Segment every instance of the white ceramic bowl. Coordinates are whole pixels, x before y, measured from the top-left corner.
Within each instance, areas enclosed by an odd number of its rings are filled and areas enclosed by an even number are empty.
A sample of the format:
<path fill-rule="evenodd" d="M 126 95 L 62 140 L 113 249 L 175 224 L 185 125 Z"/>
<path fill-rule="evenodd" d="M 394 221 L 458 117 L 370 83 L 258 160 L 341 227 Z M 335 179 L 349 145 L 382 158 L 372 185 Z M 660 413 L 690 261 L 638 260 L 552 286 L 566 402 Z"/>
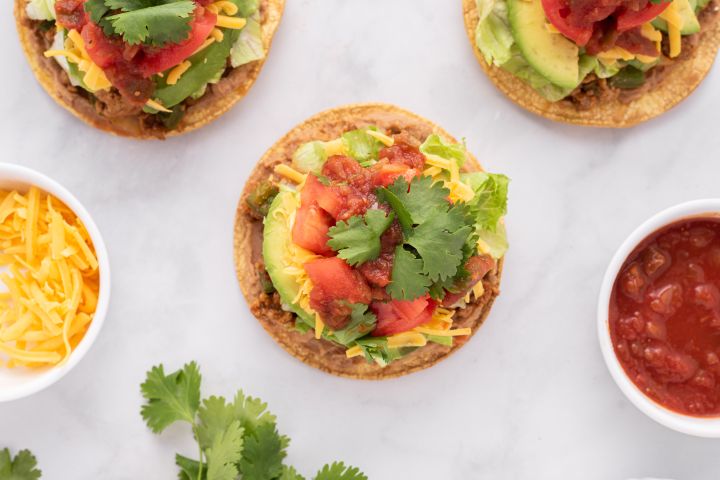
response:
<path fill-rule="evenodd" d="M 0 402 L 22 398 L 47 388 L 68 373 L 84 356 L 92 345 L 101 329 L 108 309 L 110 293 L 110 269 L 107 251 L 104 242 L 96 225 L 85 208 L 73 195 L 57 182 L 38 172 L 18 165 L 0 163 L 0 189 L 15 189 L 22 192 L 27 191 L 32 184 L 57 198 L 67 205 L 83 222 L 93 242 L 99 264 L 100 288 L 95 315 L 84 337 L 71 354 L 67 362 L 63 366 L 38 369 L 28 369 L 22 368 L 10 369 L 0 366 Z"/>
<path fill-rule="evenodd" d="M 720 437 L 720 417 L 693 417 L 674 412 L 660 405 L 645 395 L 628 377 L 616 356 L 612 343 L 609 326 L 609 302 L 615 280 L 625 261 L 635 248 L 647 237 L 663 227 L 683 219 L 701 216 L 720 216 L 720 198 L 693 201 L 674 206 L 658 213 L 639 226 L 623 243 L 613 257 L 603 279 L 599 298 L 597 322 L 600 345 L 607 366 L 613 378 L 621 390 L 635 406 L 652 419 L 665 426 L 680 432 L 701 437 Z"/>

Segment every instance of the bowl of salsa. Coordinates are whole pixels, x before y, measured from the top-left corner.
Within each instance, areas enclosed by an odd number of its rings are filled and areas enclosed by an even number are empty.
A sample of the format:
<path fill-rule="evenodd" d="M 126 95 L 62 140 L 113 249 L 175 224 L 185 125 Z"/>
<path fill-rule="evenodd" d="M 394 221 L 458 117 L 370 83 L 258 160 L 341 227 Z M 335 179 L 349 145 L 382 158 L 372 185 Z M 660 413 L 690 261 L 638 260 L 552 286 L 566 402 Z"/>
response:
<path fill-rule="evenodd" d="M 720 199 L 694 201 L 674 206 L 655 215 L 640 226 L 626 239 L 613 258 L 603 279 L 598 308 L 598 332 L 602 352 L 613 379 L 632 403 L 651 418 L 672 429 L 695 436 L 720 437 Z"/>

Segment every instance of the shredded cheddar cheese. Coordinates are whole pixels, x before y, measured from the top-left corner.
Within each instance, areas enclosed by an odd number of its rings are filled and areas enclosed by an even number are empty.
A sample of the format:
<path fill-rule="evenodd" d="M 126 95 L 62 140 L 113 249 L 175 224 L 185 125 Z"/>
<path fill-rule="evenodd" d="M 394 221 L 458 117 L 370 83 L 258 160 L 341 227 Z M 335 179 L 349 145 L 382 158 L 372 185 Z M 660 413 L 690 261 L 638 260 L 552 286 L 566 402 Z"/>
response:
<path fill-rule="evenodd" d="M 171 111 L 160 103 L 159 101 L 151 99 L 150 99 L 146 101 L 146 106 L 161 112 L 170 113 Z"/>
<path fill-rule="evenodd" d="M 423 334 L 415 332 L 404 332 L 387 337 L 388 347 L 391 348 L 420 347 L 427 345 L 427 338 Z"/>
<path fill-rule="evenodd" d="M 94 315 L 99 293 L 99 264 L 90 238 L 83 224 L 73 212 L 55 198 L 32 187 L 25 196 L 15 192 L 0 191 L 0 268 L 0 281 L 8 291 L 0 293 L 0 358 L 4 358 L 8 367 L 22 366 L 37 367 L 60 364 L 66 361 L 74 348 L 82 339 Z"/>
<path fill-rule="evenodd" d="M 346 357 L 348 358 L 352 358 L 363 355 L 363 351 L 359 345 L 356 345 L 346 350 Z"/>
<path fill-rule="evenodd" d="M 678 57 L 681 52 L 681 31 L 684 25 L 684 21 L 678 9 L 676 0 L 673 0 L 670 4 L 659 16 L 659 17 L 667 22 L 669 42 L 669 56 L 672 58 Z"/>
<path fill-rule="evenodd" d="M 341 138 L 328 142 L 324 142 L 324 148 L 327 156 L 342 155 L 346 154 L 344 144 Z"/>
<path fill-rule="evenodd" d="M 175 85 L 183 74 L 192 66 L 191 62 L 185 60 L 171 70 L 168 75 L 166 82 L 169 85 Z"/>
<path fill-rule="evenodd" d="M 218 28 L 214 28 L 211 32 L 210 37 L 211 35 L 216 42 L 221 42 L 224 38 L 224 33 Z"/>
<path fill-rule="evenodd" d="M 386 147 L 390 147 L 394 145 L 394 139 L 391 137 L 380 132 L 368 129 L 367 134 L 372 137 L 384 144 Z"/>
<path fill-rule="evenodd" d="M 307 175 L 299 172 L 291 167 L 284 164 L 279 164 L 274 168 L 274 172 L 289 180 L 297 184 L 304 184 Z"/>
<path fill-rule="evenodd" d="M 93 62 L 86 51 L 83 38 L 77 30 L 73 29 L 68 32 L 64 50 L 47 50 L 43 55 L 48 58 L 52 57 L 63 56 L 70 62 L 75 63 L 80 71 L 84 73 L 83 81 L 85 85 L 92 92 L 109 89 L 112 85 L 101 68 Z"/>
<path fill-rule="evenodd" d="M 234 17 L 222 15 L 217 15 L 217 21 L 216 26 L 231 29 L 240 29 L 244 28 L 248 21 L 244 18 Z M 230 1 L 226 3 L 231 3 Z"/>

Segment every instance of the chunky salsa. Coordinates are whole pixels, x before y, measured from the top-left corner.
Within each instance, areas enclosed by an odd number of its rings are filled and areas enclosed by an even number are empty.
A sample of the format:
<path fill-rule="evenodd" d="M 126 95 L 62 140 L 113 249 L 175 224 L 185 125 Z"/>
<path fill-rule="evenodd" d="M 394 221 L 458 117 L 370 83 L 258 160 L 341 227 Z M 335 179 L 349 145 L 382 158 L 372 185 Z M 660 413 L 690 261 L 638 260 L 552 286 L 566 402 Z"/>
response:
<path fill-rule="evenodd" d="M 720 218 L 703 218 L 684 220 L 665 227 L 648 237 L 627 259 L 615 283 L 610 301 L 609 326 L 616 355 L 628 376 L 645 394 L 662 405 L 679 413 L 696 416 L 720 416 Z"/>

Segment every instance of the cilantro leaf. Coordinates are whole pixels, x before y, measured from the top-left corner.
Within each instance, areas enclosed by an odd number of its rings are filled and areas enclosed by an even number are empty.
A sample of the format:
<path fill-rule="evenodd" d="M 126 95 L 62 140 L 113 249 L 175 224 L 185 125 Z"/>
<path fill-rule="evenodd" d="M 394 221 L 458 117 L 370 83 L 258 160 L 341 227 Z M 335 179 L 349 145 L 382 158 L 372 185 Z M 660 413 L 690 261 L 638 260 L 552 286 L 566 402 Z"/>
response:
<path fill-rule="evenodd" d="M 198 480 L 200 473 L 200 462 L 188 458 L 178 454 L 176 454 L 175 461 L 176 459 L 176 464 L 180 469 L 178 476 L 180 480 Z M 202 479 L 206 479 L 206 465 L 203 463 L 203 472 Z"/>
<path fill-rule="evenodd" d="M 4 480 L 36 480 L 40 478 L 41 474 L 41 470 L 37 469 L 37 461 L 34 455 L 28 450 L 21 450 L 12 459 L 9 448 L 0 450 L 0 478 Z"/>
<path fill-rule="evenodd" d="M 243 480 L 272 480 L 279 476 L 282 472 L 282 462 L 286 455 L 285 449 L 283 445 L 283 440 L 279 434 L 274 424 L 270 423 L 265 423 L 258 426 L 254 433 L 245 437 L 245 443 L 241 459 L 239 464 Z"/>
<path fill-rule="evenodd" d="M 347 221 L 341 221 L 329 229 L 328 234 L 331 238 L 327 243 L 332 249 L 338 252 L 338 256 L 354 266 L 378 258 L 381 247 L 380 237 L 390 225 L 394 218 L 394 214 L 387 215 L 383 210 L 371 209 L 366 212 L 364 216 L 353 216 Z"/>
<path fill-rule="evenodd" d="M 507 176 L 499 174 L 490 174 L 483 172 L 475 172 L 468 174 L 463 174 L 462 180 L 472 188 L 475 194 L 473 198 L 468 204 L 472 214 L 479 229 L 487 230 L 494 232 L 499 221 L 507 213 L 507 199 L 509 180 Z"/>
<path fill-rule="evenodd" d="M 466 224 L 465 216 L 466 210 L 463 205 L 458 205 L 446 212 L 438 211 L 413 230 L 406 243 L 415 248 L 422 259 L 423 271 L 433 281 L 443 280 L 454 276 L 464 256 L 462 248 L 473 229 Z"/>
<path fill-rule="evenodd" d="M 232 405 L 228 405 L 223 397 L 212 396 L 204 400 L 198 410 L 198 414 L 199 422 L 196 429 L 197 439 L 200 445 L 203 450 L 210 448 L 213 441 L 217 436 L 223 433 L 229 424 L 236 420 Z"/>
<path fill-rule="evenodd" d="M 283 465 L 283 469 L 281 474 L 278 480 L 305 480 L 305 478 L 296 471 L 294 467 Z"/>
<path fill-rule="evenodd" d="M 445 159 L 457 162 L 459 168 L 463 166 L 467 155 L 465 145 L 459 144 L 445 143 L 439 135 L 435 134 L 431 134 L 419 148 L 422 153 L 427 155 L 429 154 L 438 156 Z"/>
<path fill-rule="evenodd" d="M 377 190 L 378 200 L 382 201 L 390 205 L 394 211 L 401 226 L 405 234 L 409 234 L 412 229 L 413 224 L 413 220 L 410 214 L 399 197 L 389 189 L 383 187 Z M 407 183 L 403 177 L 401 177 L 394 183 L 400 185 L 404 184 L 407 190 Z"/>
<path fill-rule="evenodd" d="M 415 179 L 408 185 L 404 177 L 400 176 L 395 182 L 386 189 L 392 193 L 403 206 L 411 218 L 413 224 L 420 224 L 425 221 L 438 210 L 445 211 L 451 206 L 447 198 L 451 192 L 441 184 L 442 182 L 433 183 L 433 179 L 428 176 L 423 176 Z M 395 204 L 388 202 L 392 206 L 395 210 Z"/>
<path fill-rule="evenodd" d="M 335 331 L 331 334 L 333 340 L 343 345 L 348 346 L 357 339 L 362 337 L 372 331 L 375 327 L 377 319 L 374 313 L 368 310 L 368 305 L 362 304 L 351 304 L 351 320 L 347 326 L 342 330 Z"/>
<path fill-rule="evenodd" d="M 141 392 L 147 403 L 141 407 L 141 415 L 150 429 L 156 433 L 160 433 L 168 426 L 177 421 L 185 421 L 193 424 L 199 405 L 201 377 L 196 363 L 192 362 L 175 372 L 165 376 L 163 364 L 153 367 L 147 374 L 146 380 L 141 386 Z"/>
<path fill-rule="evenodd" d="M 99 25 L 103 17 L 110 9 L 105 3 L 105 0 L 87 0 L 84 4 L 84 9 L 89 15 L 92 22 Z"/>
<path fill-rule="evenodd" d="M 235 480 L 239 472 L 235 464 L 240 461 L 242 456 L 243 444 L 243 430 L 240 425 L 240 422 L 236 420 L 230 423 L 227 427 L 224 432 L 217 432 L 213 439 L 211 447 L 207 449 L 206 453 L 207 459 L 207 480 Z"/>
<path fill-rule="evenodd" d="M 354 130 L 343 133 L 341 137 L 344 148 L 350 157 L 363 164 L 377 159 L 379 151 L 383 144 L 367 133 L 368 130 L 377 131 L 377 127 L 372 126 L 370 127 Z"/>
<path fill-rule="evenodd" d="M 335 462 L 330 465 L 325 465 L 317 474 L 314 480 L 368 480 L 367 476 L 360 472 L 358 468 L 350 466 L 346 466 L 343 462 Z"/>
<path fill-rule="evenodd" d="M 276 416 L 267 411 L 267 404 L 263 402 L 259 399 L 247 396 L 241 390 L 236 393 L 232 406 L 234 418 L 240 421 L 241 425 L 248 434 L 254 434 L 260 427 L 269 425 L 274 427 L 276 423 Z"/>
<path fill-rule="evenodd" d="M 428 276 L 423 273 L 423 261 L 415 257 L 415 255 L 407 250 L 401 244 L 396 248 L 390 284 L 386 288 L 387 291 L 393 298 L 401 300 L 413 300 L 426 294 L 432 282 Z"/>
<path fill-rule="evenodd" d="M 114 30 L 130 45 L 145 43 L 155 46 L 161 46 L 167 43 L 179 43 L 188 38 L 191 29 L 190 24 L 192 18 L 191 14 L 195 8 L 195 3 L 191 0 L 181 0 L 176 2 L 157 5 L 135 10 L 130 10 L 106 17 L 111 23 Z M 113 4 L 112 0 L 107 0 Z"/>

